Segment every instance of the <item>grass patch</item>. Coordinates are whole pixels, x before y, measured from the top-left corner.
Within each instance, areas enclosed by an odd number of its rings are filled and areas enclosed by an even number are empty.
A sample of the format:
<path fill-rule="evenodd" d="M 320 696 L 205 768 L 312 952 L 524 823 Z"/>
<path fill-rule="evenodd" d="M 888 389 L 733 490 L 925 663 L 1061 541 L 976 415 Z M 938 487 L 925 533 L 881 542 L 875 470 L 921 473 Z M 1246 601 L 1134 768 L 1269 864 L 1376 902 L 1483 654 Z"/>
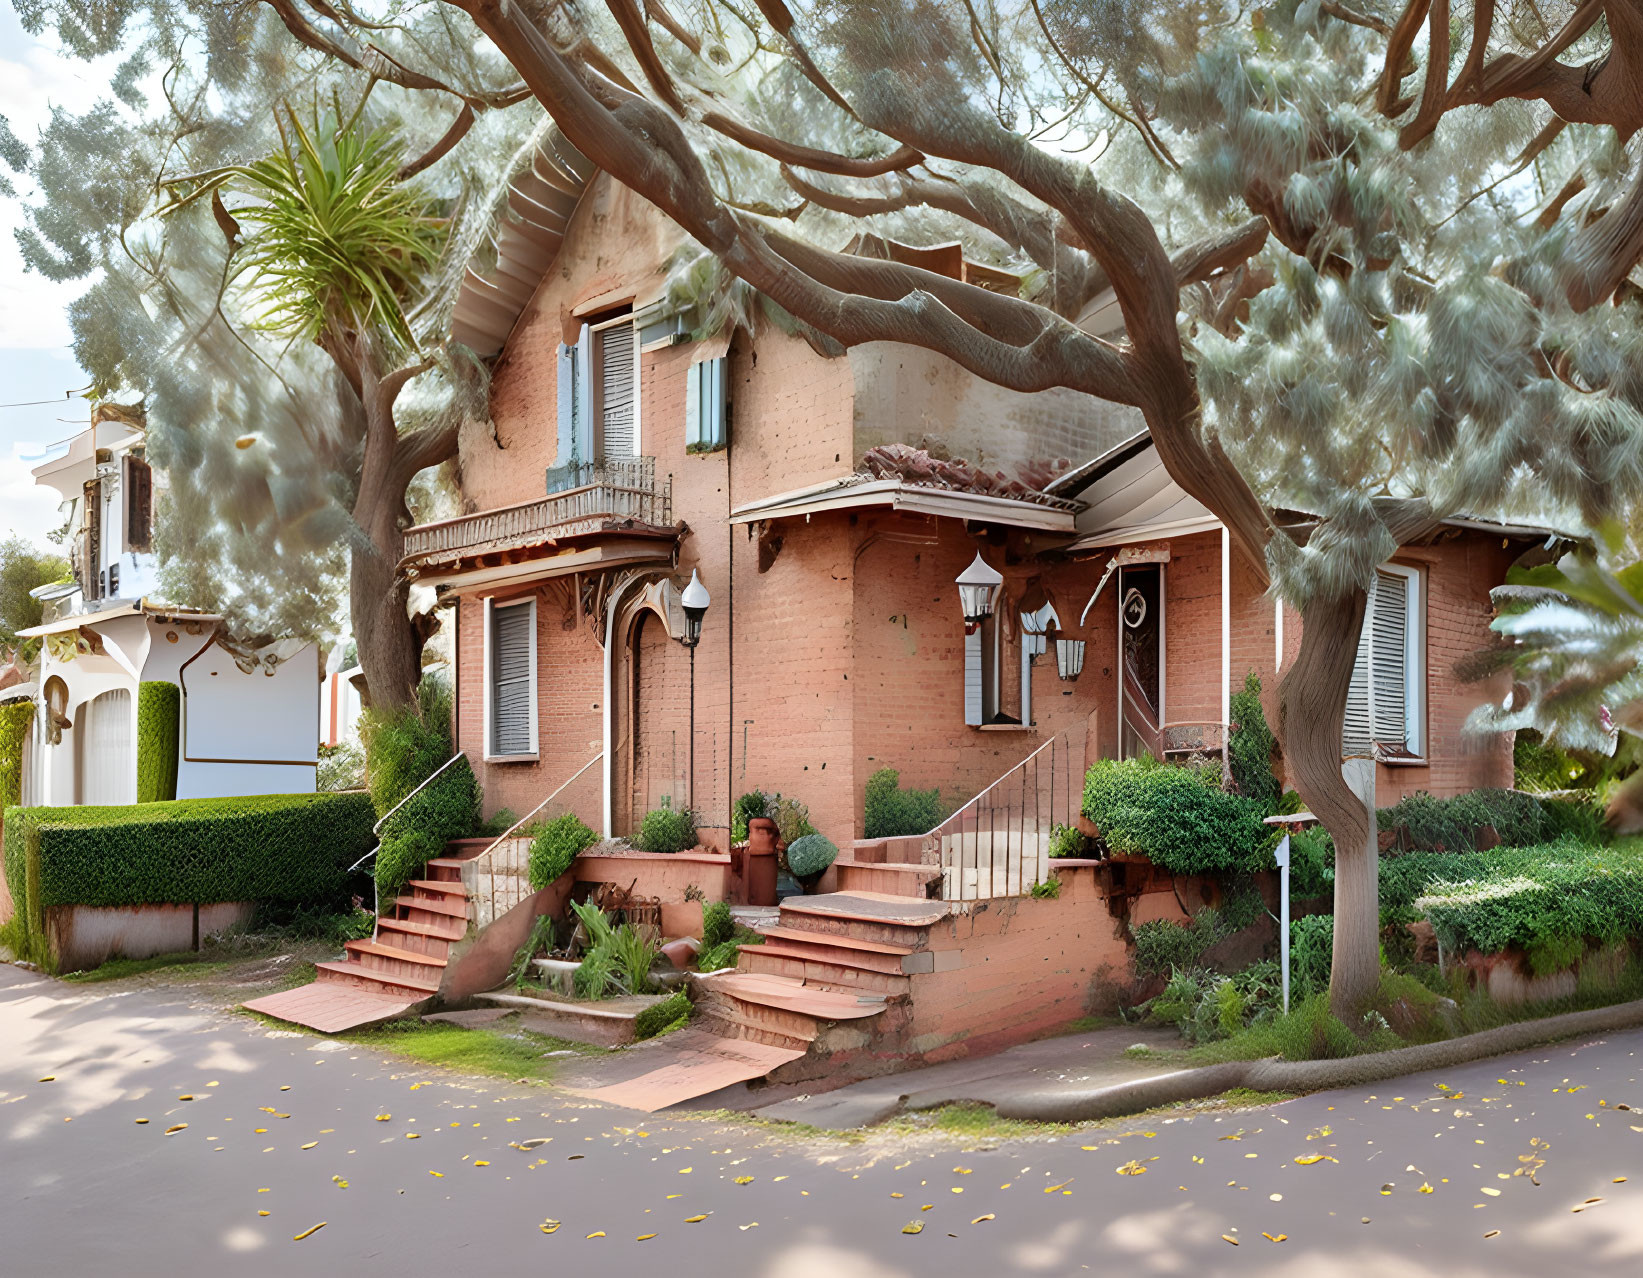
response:
<path fill-rule="evenodd" d="M 585 1055 L 603 1055 L 606 1049 L 521 1030 L 472 1029 L 450 1024 L 405 1019 L 339 1037 L 362 1046 L 458 1071 L 534 1081 L 551 1081 L 557 1061 L 544 1059 L 545 1052 L 569 1050 Z"/>
<path fill-rule="evenodd" d="M 1003 1140 L 1033 1138 L 1067 1133 L 1075 1129 L 1067 1124 L 1006 1119 L 999 1117 L 992 1106 L 974 1103 L 953 1103 L 926 1110 L 896 1116 L 879 1127 L 880 1131 L 935 1132 L 968 1140 Z"/>
<path fill-rule="evenodd" d="M 121 958 L 111 959 L 93 969 L 66 974 L 60 979 L 76 983 L 95 983 L 126 978 L 169 967 L 192 966 L 197 970 L 227 966 L 226 961 L 218 960 L 207 962 L 200 952 L 187 951 L 158 955 L 139 959 Z"/>

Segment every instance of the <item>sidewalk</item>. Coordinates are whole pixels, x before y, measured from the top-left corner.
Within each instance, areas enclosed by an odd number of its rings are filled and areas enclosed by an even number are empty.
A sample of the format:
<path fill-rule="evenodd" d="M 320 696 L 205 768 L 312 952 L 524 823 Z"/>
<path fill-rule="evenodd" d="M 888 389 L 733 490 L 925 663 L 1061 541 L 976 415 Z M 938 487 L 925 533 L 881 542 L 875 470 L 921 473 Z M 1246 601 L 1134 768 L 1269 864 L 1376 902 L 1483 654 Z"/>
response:
<path fill-rule="evenodd" d="M 876 1124 L 898 1113 L 957 1103 L 994 1104 L 1026 1094 L 1050 1097 L 1063 1090 L 1081 1094 L 1097 1088 L 1174 1073 L 1180 1065 L 1124 1056 L 1125 1049 L 1139 1042 L 1155 1049 L 1179 1048 L 1181 1040 L 1174 1028 L 1121 1025 L 1029 1042 L 990 1056 L 959 1060 L 861 1081 L 821 1094 L 795 1096 L 752 1110 L 755 1116 L 838 1130 Z"/>

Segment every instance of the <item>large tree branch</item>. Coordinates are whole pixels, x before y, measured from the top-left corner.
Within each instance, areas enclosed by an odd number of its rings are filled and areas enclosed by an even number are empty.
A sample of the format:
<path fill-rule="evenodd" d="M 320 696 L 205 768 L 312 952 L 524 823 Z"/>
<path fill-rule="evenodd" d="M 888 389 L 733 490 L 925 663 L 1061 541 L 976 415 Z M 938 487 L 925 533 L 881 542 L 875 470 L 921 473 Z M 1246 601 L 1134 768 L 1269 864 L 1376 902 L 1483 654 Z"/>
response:
<path fill-rule="evenodd" d="M 720 111 L 707 111 L 700 117 L 703 124 L 738 143 L 776 159 L 784 164 L 847 177 L 870 178 L 910 168 L 923 163 L 925 157 L 913 147 L 902 146 L 887 155 L 857 159 L 788 142 L 760 132 Z"/>

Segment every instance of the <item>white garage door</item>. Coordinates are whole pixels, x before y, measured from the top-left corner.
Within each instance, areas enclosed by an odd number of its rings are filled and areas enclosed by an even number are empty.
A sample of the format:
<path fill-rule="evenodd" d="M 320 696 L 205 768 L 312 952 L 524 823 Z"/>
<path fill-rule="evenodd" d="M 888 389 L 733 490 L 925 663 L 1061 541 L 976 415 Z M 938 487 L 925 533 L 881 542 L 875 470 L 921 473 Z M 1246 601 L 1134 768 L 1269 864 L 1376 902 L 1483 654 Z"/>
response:
<path fill-rule="evenodd" d="M 117 805 L 135 803 L 134 725 L 130 690 L 116 689 L 105 693 L 82 706 L 74 727 L 78 747 L 79 781 L 79 802 L 88 805 Z"/>

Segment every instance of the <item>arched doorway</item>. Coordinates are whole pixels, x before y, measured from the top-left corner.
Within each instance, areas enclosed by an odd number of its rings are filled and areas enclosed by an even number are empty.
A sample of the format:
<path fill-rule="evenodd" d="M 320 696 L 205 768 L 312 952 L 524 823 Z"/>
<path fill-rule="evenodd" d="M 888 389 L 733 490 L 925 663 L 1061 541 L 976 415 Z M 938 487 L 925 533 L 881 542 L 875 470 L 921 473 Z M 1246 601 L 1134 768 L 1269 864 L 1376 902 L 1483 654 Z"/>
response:
<path fill-rule="evenodd" d="M 666 804 L 679 808 L 685 801 L 688 752 L 688 652 L 670 637 L 666 623 L 656 610 L 642 607 L 634 617 L 628 648 L 630 678 L 628 682 L 629 702 L 628 762 L 625 795 L 627 800 L 626 829 L 629 834 L 636 832 L 646 812 Z"/>
<path fill-rule="evenodd" d="M 113 689 L 83 704 L 75 721 L 74 731 L 76 752 L 76 802 L 85 805 L 120 805 L 134 803 L 136 799 L 135 786 L 134 728 L 131 692 L 127 689 Z"/>

